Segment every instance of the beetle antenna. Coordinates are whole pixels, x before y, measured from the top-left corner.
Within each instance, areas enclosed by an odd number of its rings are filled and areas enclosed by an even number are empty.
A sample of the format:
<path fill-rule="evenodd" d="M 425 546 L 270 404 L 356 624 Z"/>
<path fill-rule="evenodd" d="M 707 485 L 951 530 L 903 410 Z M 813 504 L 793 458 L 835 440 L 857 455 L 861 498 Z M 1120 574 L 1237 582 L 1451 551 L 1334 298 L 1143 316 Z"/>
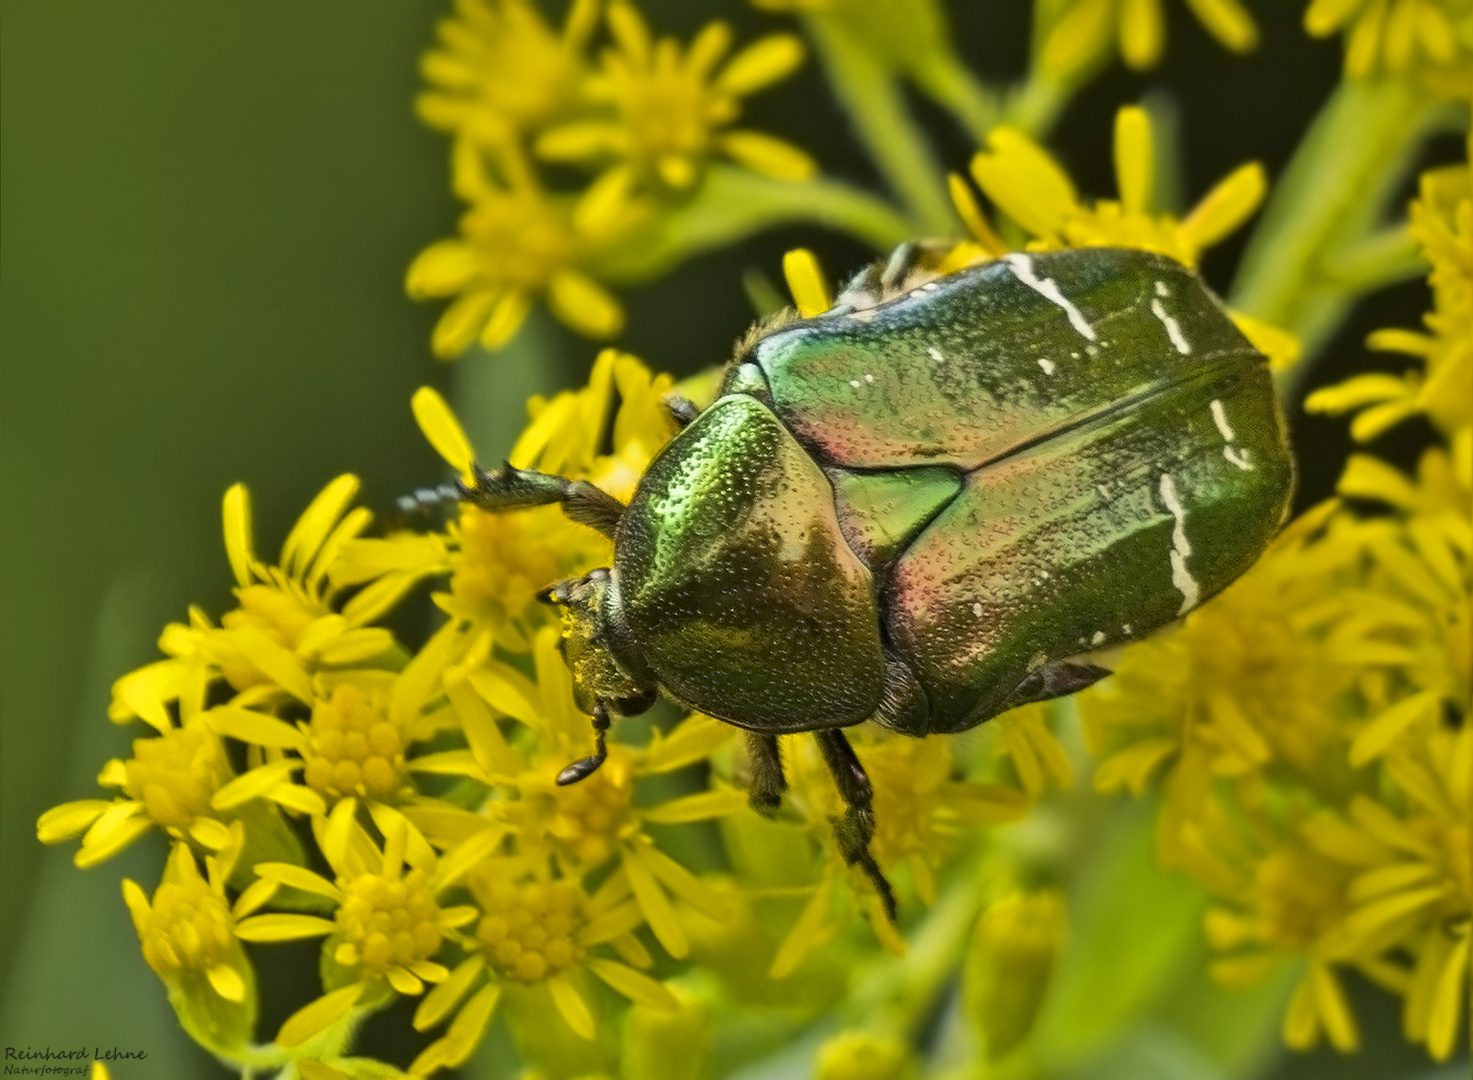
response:
<path fill-rule="evenodd" d="M 574 762 L 565 767 L 557 776 L 556 783 L 560 786 L 566 786 L 583 780 L 594 773 L 603 764 L 607 757 L 606 742 L 606 733 L 610 725 L 610 719 L 603 703 L 599 702 L 594 706 L 593 723 L 595 734 L 595 753 L 591 756 Z"/>

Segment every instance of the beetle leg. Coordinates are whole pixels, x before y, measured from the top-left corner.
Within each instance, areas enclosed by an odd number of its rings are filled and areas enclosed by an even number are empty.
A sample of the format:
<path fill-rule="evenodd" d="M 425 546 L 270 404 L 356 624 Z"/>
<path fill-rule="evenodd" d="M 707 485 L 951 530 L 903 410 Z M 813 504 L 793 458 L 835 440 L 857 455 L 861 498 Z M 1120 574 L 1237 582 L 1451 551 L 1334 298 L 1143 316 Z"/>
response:
<path fill-rule="evenodd" d="M 848 864 L 858 866 L 870 879 L 878 894 L 887 916 L 892 923 L 896 920 L 896 903 L 890 885 L 869 850 L 869 843 L 874 833 L 875 825 L 872 803 L 873 789 L 870 781 L 848 740 L 839 729 L 825 729 L 814 732 L 821 750 L 847 808 L 843 816 L 832 821 L 840 853 Z"/>
<path fill-rule="evenodd" d="M 749 787 L 749 801 L 752 808 L 767 817 L 774 816 L 780 805 L 783 793 L 787 788 L 776 735 L 748 731 L 747 738 L 752 775 Z"/>
<path fill-rule="evenodd" d="M 563 477 L 514 467 L 508 462 L 491 472 L 478 465 L 473 465 L 475 483 L 469 486 L 457 480 L 454 486 L 462 500 L 489 511 L 510 510 L 561 502 L 565 515 L 573 521 L 592 527 L 613 539 L 625 508 L 624 504 L 586 480 L 571 481 Z"/>
<path fill-rule="evenodd" d="M 593 726 L 595 733 L 595 750 L 594 755 L 569 764 L 558 775 L 555 782 L 561 787 L 584 780 L 598 769 L 604 762 L 607 756 L 606 743 L 606 733 L 610 725 L 610 719 L 606 708 L 601 701 L 594 706 L 593 719 Z"/>

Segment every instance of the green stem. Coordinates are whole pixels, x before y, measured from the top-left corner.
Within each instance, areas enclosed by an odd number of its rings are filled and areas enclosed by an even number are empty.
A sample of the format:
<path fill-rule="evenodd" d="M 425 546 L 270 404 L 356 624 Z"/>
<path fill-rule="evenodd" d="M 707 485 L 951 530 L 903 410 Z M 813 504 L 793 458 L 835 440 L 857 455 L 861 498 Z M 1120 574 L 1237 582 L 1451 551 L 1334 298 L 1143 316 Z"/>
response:
<path fill-rule="evenodd" d="M 1035 139 L 1040 139 L 1049 131 L 1072 96 L 1074 88 L 1050 76 L 1039 74 L 1035 67 L 1023 84 L 1009 96 L 1000 122 L 1019 130 Z"/>
<path fill-rule="evenodd" d="M 842 182 L 822 179 L 798 183 L 772 179 L 735 166 L 711 165 L 698 194 L 687 204 L 657 216 L 647 229 L 601 259 L 592 269 L 601 279 L 617 282 L 633 282 L 657 276 L 693 255 L 726 246 L 772 226 L 801 222 L 813 222 L 851 235 L 882 252 L 916 235 L 916 226 L 884 200 Z"/>
<path fill-rule="evenodd" d="M 985 85 L 964 65 L 951 56 L 936 57 L 932 63 L 916 70 L 913 76 L 918 86 L 935 101 L 950 112 L 979 146 L 984 144 L 988 133 L 999 123 L 1001 110 L 997 95 Z"/>
<path fill-rule="evenodd" d="M 1383 285 L 1405 273 L 1405 260 L 1354 257 L 1371 233 L 1377 229 L 1387 201 L 1408 170 L 1414 150 L 1443 111 L 1406 80 L 1388 79 L 1376 81 L 1344 80 L 1320 112 L 1277 186 L 1247 248 L 1231 293 L 1233 307 L 1292 331 L 1310 358 L 1337 329 L 1357 294 Z M 1360 272 L 1338 272 L 1346 256 Z M 1310 365 L 1300 364 L 1294 374 L 1302 379 Z"/>
<path fill-rule="evenodd" d="M 957 975 L 979 914 L 995 898 L 986 884 L 988 865 L 985 859 L 974 864 L 974 872 L 959 875 L 936 902 L 917 931 L 910 935 L 904 965 L 882 960 L 870 976 L 861 980 L 850 997 L 848 1020 L 868 1031 L 888 1034 L 905 1041 L 912 1041 L 934 1009 L 935 1003 Z"/>
<path fill-rule="evenodd" d="M 906 205 L 911 219 L 911 235 L 954 236 L 960 227 L 948 195 L 945 178 L 928 143 L 906 107 L 898 80 L 890 69 L 875 57 L 838 20 L 814 15 L 805 20 L 809 35 L 822 59 L 834 93 L 885 180 Z"/>

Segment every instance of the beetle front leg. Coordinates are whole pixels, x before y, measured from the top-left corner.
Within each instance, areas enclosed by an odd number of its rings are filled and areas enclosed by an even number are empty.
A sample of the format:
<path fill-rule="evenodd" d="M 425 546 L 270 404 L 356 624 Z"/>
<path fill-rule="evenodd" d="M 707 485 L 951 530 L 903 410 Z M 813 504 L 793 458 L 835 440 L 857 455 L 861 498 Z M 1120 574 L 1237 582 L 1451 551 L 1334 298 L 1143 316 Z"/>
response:
<path fill-rule="evenodd" d="M 858 866 L 868 876 L 878 893 L 886 914 L 892 924 L 896 919 L 896 902 L 891 887 L 868 848 L 876 827 L 872 805 L 873 791 L 871 783 L 852 747 L 842 732 L 836 729 L 825 729 L 814 732 L 826 763 L 835 779 L 840 794 L 846 805 L 846 813 L 832 821 L 839 852 L 848 864 Z"/>
<path fill-rule="evenodd" d="M 748 731 L 747 737 L 750 765 L 752 772 L 749 788 L 749 803 L 754 810 L 766 817 L 773 817 L 779 808 L 783 794 L 787 787 L 782 765 L 778 743 L 775 735 Z"/>
<path fill-rule="evenodd" d="M 561 771 L 556 778 L 557 785 L 564 786 L 584 780 L 594 772 L 603 764 L 607 757 L 606 740 L 606 733 L 610 726 L 610 720 L 606 707 L 602 702 L 597 702 L 593 712 L 593 726 L 595 734 L 595 751 L 593 755 L 570 764 Z"/>

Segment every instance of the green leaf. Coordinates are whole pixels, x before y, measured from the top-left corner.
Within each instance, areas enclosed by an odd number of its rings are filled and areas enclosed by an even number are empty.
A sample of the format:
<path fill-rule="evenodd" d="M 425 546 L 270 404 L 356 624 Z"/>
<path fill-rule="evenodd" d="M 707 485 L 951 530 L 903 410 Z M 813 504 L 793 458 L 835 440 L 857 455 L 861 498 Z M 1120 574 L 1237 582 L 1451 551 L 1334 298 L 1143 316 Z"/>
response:
<path fill-rule="evenodd" d="M 1147 801 L 1120 807 L 1111 816 L 1098 849 L 1069 886 L 1067 938 L 1052 990 L 1031 1042 L 1041 1064 L 1065 1069 L 1097 1054 L 1145 1014 L 1174 983 L 1186 956 L 1200 963 L 1192 944 L 1200 939 L 1205 896 L 1199 886 L 1181 874 L 1159 867 L 1155 852 L 1156 802 Z"/>

